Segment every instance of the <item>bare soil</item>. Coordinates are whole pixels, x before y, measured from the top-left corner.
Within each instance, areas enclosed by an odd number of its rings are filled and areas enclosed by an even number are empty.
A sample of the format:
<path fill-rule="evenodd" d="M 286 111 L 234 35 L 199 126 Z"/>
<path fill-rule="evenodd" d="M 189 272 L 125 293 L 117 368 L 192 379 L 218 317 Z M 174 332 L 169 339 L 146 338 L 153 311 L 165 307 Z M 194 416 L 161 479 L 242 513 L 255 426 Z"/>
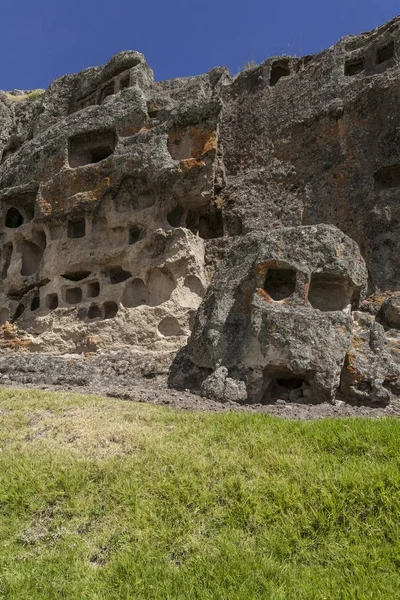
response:
<path fill-rule="evenodd" d="M 180 391 L 168 388 L 166 376 L 158 376 L 150 379 L 140 377 L 127 388 L 120 386 L 108 386 L 104 384 L 96 390 L 91 386 L 55 385 L 9 384 L 0 387 L 13 387 L 27 389 L 37 389 L 66 392 L 66 391 L 120 398 L 130 401 L 142 402 L 190 411 L 228 412 L 227 411 L 264 413 L 281 418 L 299 420 L 312 420 L 324 418 L 331 418 L 360 417 L 367 418 L 400 417 L 400 403 L 392 404 L 386 407 L 360 406 L 348 403 L 342 400 L 336 400 L 334 404 L 324 402 L 319 404 L 296 403 L 279 400 L 272 404 L 241 405 L 233 402 L 221 403 L 204 398 L 200 395 L 189 390 Z"/>

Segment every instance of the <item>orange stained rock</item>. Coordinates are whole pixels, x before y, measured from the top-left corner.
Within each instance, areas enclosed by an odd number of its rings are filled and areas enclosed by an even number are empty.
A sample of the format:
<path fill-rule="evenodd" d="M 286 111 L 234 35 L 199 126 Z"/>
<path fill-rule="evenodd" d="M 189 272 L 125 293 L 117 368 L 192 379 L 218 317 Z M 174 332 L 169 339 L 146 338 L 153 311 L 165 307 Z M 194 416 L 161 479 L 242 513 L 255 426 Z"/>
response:
<path fill-rule="evenodd" d="M 197 167 L 198 168 L 202 168 L 206 166 L 205 162 L 201 160 L 198 160 L 194 158 L 191 158 L 180 161 L 179 165 L 182 170 L 189 170 Z"/>
<path fill-rule="evenodd" d="M 16 325 L 8 322 L 0 327 L 0 346 L 7 347 L 8 349 L 17 350 L 26 348 L 31 345 L 31 340 L 28 338 L 19 337 L 20 333 Z"/>
<path fill-rule="evenodd" d="M 191 126 L 183 130 L 174 130 L 169 133 L 169 147 L 177 146 L 184 145 L 190 158 L 198 158 L 211 150 L 214 150 L 217 146 L 217 137 L 216 132 L 208 128 L 202 128 L 198 126 Z"/>

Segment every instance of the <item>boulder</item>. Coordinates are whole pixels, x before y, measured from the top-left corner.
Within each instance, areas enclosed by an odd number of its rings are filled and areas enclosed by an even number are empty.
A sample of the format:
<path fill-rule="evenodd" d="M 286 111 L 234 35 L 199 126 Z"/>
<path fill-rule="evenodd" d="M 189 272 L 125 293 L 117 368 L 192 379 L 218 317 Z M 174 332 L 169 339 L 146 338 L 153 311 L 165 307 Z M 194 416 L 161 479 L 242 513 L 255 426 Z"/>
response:
<path fill-rule="evenodd" d="M 219 267 L 200 307 L 188 345 L 188 354 L 196 366 L 213 370 L 216 377 L 212 394 L 224 399 L 226 381 L 228 377 L 246 385 L 248 402 L 268 402 L 281 397 L 285 390 L 292 401 L 303 397 L 312 402 L 332 401 L 340 384 L 340 375 L 352 337 L 353 322 L 350 311 L 357 307 L 365 293 L 367 277 L 365 264 L 355 243 L 330 224 L 304 227 L 284 228 L 262 234 L 249 234 L 232 246 L 231 251 Z M 207 380 L 206 390 L 214 380 L 213 376 Z"/>
<path fill-rule="evenodd" d="M 400 296 L 391 296 L 384 301 L 377 315 L 377 319 L 386 326 L 390 328 L 400 329 Z"/>

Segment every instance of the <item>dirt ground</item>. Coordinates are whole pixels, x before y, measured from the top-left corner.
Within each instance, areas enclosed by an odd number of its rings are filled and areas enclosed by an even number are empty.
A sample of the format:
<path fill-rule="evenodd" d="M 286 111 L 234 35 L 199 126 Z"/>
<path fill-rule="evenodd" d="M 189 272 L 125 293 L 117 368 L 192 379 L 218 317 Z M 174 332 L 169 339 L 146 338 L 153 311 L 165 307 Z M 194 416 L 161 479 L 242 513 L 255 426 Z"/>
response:
<path fill-rule="evenodd" d="M 210 400 L 188 390 L 179 391 L 168 388 L 166 377 L 160 376 L 152 379 L 138 378 L 130 387 L 123 390 L 119 387 L 103 385 L 98 389 L 94 389 L 93 386 L 52 385 L 8 384 L 3 387 L 14 387 L 28 389 L 38 389 L 67 392 L 75 392 L 119 398 L 132 401 L 150 403 L 183 410 L 221 412 L 231 411 L 264 413 L 281 418 L 300 420 L 308 420 L 337 417 L 365 417 L 369 418 L 400 417 L 400 404 L 393 404 L 386 407 L 356 406 L 337 399 L 333 405 L 328 403 L 314 404 L 293 403 L 278 399 L 274 404 L 267 404 L 241 405 L 233 402 L 221 403 Z"/>

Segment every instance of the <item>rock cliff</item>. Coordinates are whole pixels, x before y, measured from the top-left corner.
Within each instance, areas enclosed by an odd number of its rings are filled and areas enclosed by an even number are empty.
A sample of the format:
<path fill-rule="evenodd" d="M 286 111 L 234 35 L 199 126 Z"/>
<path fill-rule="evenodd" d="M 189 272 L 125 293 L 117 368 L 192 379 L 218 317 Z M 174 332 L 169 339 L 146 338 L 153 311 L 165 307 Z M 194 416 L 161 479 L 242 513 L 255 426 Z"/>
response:
<path fill-rule="evenodd" d="M 320 54 L 302 57 L 276 56 L 233 77 L 220 66 L 203 75 L 157 82 L 142 53 L 123 51 L 106 64 L 55 80 L 47 90 L 0 92 L 0 207 L 1 211 L 0 368 L 3 382 L 79 384 L 122 378 L 124 385 L 137 376 L 152 377 L 169 373 L 169 385 L 199 388 L 205 396 L 221 401 L 264 403 L 278 400 L 312 402 L 343 400 L 384 405 L 397 402 L 400 391 L 399 366 L 400 332 L 400 17 L 369 33 L 347 37 Z"/>

